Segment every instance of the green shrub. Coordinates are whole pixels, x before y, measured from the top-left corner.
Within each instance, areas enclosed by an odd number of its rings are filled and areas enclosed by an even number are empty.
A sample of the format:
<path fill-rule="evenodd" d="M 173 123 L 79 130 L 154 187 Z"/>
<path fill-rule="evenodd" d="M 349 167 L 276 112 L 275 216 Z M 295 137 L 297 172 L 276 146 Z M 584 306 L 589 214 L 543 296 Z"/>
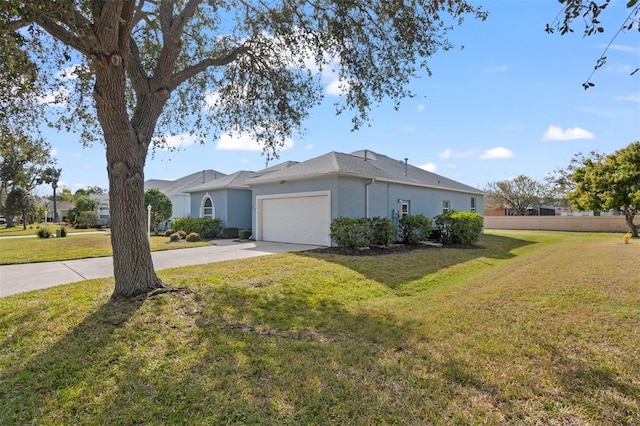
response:
<path fill-rule="evenodd" d="M 84 211 L 79 214 L 76 222 L 75 227 L 79 229 L 86 229 L 94 227 L 98 223 L 99 217 L 97 213 L 93 211 Z"/>
<path fill-rule="evenodd" d="M 65 226 L 60 226 L 59 231 L 59 236 L 62 237 L 66 237 L 67 233 Z"/>
<path fill-rule="evenodd" d="M 36 233 L 36 235 L 40 238 L 49 238 L 53 235 L 52 234 L 49 229 L 48 226 L 43 226 L 43 227 L 38 229 Z"/>
<path fill-rule="evenodd" d="M 431 231 L 432 225 L 432 220 L 421 214 L 416 214 L 414 215 L 405 215 L 399 219 L 399 224 L 401 241 L 405 244 L 411 244 L 409 245 L 417 244 L 418 242 L 427 240 Z"/>
<path fill-rule="evenodd" d="M 187 232 L 181 229 L 176 232 L 180 238 L 181 239 L 185 239 L 187 235 Z"/>
<path fill-rule="evenodd" d="M 440 239 L 443 244 L 456 244 L 471 245 L 478 241 L 483 227 L 483 216 L 477 213 L 448 211 L 449 212 L 436 216 L 435 221 L 436 225 L 440 231 Z"/>
<path fill-rule="evenodd" d="M 225 238 L 238 238 L 239 234 L 239 231 L 237 227 L 224 227 L 222 231 L 222 237 Z"/>
<path fill-rule="evenodd" d="M 170 228 L 165 231 L 165 237 L 169 237 L 174 233 L 176 232 L 171 228 Z"/>
<path fill-rule="evenodd" d="M 339 247 L 356 248 L 370 247 L 372 238 L 372 228 L 370 219 L 360 218 L 354 218 L 340 217 L 333 220 L 330 227 L 330 237 Z"/>
<path fill-rule="evenodd" d="M 197 242 L 201 241 L 200 235 L 199 234 L 195 232 L 190 232 L 186 237 L 186 241 L 189 242 Z"/>
<path fill-rule="evenodd" d="M 375 217 L 371 219 L 371 229 L 372 233 L 371 242 L 372 245 L 387 245 L 391 243 L 394 239 L 396 234 L 396 228 L 390 218 Z"/>
<path fill-rule="evenodd" d="M 221 219 L 217 218 L 216 219 L 204 218 L 180 218 L 172 220 L 171 225 L 172 229 L 176 229 L 183 230 L 187 233 L 195 232 L 205 239 L 217 237 L 219 235 L 221 226 Z"/>
<path fill-rule="evenodd" d="M 240 239 L 245 239 L 245 240 L 250 238 L 252 234 L 252 229 L 240 229 L 238 233 Z"/>
<path fill-rule="evenodd" d="M 171 233 L 170 238 L 169 236 L 171 242 L 177 242 L 181 240 L 182 239 L 179 233 L 177 232 L 172 234 Z"/>

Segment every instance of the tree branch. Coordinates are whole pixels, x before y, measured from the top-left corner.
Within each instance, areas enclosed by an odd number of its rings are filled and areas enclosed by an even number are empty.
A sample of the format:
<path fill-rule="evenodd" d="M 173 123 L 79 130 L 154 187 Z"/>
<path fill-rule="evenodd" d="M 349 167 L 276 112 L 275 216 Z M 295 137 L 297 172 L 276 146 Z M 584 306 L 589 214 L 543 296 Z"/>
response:
<path fill-rule="evenodd" d="M 171 78 L 169 89 L 171 91 L 187 80 L 211 67 L 224 66 L 236 61 L 240 55 L 249 53 L 250 49 L 246 45 L 242 45 L 232 50 L 229 54 L 222 57 L 216 58 L 207 58 L 196 64 L 174 74 Z"/>

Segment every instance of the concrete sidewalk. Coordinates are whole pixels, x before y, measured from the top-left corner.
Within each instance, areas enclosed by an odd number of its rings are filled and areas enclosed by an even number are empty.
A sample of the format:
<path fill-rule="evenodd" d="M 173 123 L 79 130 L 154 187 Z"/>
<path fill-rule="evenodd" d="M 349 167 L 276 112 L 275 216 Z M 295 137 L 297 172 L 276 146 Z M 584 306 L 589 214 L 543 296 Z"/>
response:
<path fill-rule="evenodd" d="M 113 262 L 112 257 L 98 258 L 0 266 L 0 297 L 5 297 L 10 295 L 89 279 L 113 277 Z M 252 241 L 216 240 L 213 246 L 152 252 L 152 256 L 155 270 L 160 270 L 175 267 L 209 263 L 237 259 L 242 259 L 279 253 L 303 251 L 316 248 L 319 246 L 259 241 Z"/>

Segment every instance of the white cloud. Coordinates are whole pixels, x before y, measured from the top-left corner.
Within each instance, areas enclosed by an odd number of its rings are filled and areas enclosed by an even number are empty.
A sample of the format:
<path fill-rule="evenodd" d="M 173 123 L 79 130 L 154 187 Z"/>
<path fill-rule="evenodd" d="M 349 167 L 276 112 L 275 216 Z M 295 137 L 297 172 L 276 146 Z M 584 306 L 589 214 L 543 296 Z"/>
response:
<path fill-rule="evenodd" d="M 351 86 L 349 82 L 344 80 L 341 80 L 336 77 L 329 82 L 326 87 L 325 92 L 330 95 L 337 96 L 341 96 L 345 94 L 349 91 Z"/>
<path fill-rule="evenodd" d="M 495 147 L 497 148 L 489 149 L 482 154 L 478 157 L 483 160 L 500 159 L 514 158 L 514 153 L 510 150 L 506 148 L 502 147 Z"/>
<path fill-rule="evenodd" d="M 617 100 L 624 101 L 626 101 L 640 103 L 640 94 L 628 94 L 630 95 L 622 96 L 618 97 Z"/>
<path fill-rule="evenodd" d="M 640 52 L 640 49 L 637 47 L 622 45 L 612 44 L 608 46 L 603 44 L 600 46 L 603 48 L 607 48 L 611 50 L 614 50 L 627 53 L 632 53 L 632 54 Z"/>
<path fill-rule="evenodd" d="M 424 104 L 421 104 L 417 105 L 417 111 L 419 112 L 421 112 L 425 109 L 425 105 Z"/>
<path fill-rule="evenodd" d="M 485 72 L 494 73 L 502 72 L 506 72 L 508 69 L 507 65 L 497 65 L 485 69 Z"/>
<path fill-rule="evenodd" d="M 67 101 L 70 93 L 69 89 L 65 87 L 61 87 L 55 91 L 50 91 L 36 99 L 36 102 L 40 105 L 51 107 L 55 107 L 60 108 L 66 107 L 68 103 Z"/>
<path fill-rule="evenodd" d="M 309 151 L 313 150 L 314 146 L 313 144 L 308 144 L 305 146 L 305 150 L 308 151 Z"/>
<path fill-rule="evenodd" d="M 262 151 L 263 146 L 254 139 L 250 135 L 246 134 L 239 135 L 233 134 L 235 135 L 224 134 L 220 138 L 215 148 L 217 150 L 242 151 Z M 292 148 L 294 144 L 292 138 L 286 138 L 285 143 L 281 150 L 284 150 Z"/>
<path fill-rule="evenodd" d="M 474 156 L 477 152 L 477 150 L 459 151 L 453 150 L 449 148 L 447 148 L 442 152 L 437 154 L 438 157 L 442 159 L 459 158 L 468 158 Z"/>
<path fill-rule="evenodd" d="M 423 165 L 417 166 L 420 168 L 427 171 L 435 173 L 438 169 L 435 163 L 430 162 Z"/>
<path fill-rule="evenodd" d="M 594 139 L 595 135 L 588 131 L 578 127 L 570 128 L 563 130 L 560 127 L 551 125 L 543 135 L 543 140 L 548 141 L 558 140 L 562 141 L 573 140 L 590 139 Z"/>

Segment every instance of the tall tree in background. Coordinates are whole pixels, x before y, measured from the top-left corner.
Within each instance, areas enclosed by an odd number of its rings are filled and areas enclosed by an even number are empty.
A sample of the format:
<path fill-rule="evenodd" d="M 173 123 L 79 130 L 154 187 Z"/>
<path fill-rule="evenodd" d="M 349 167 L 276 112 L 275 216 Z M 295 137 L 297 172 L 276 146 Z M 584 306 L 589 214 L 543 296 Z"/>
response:
<path fill-rule="evenodd" d="M 144 193 L 144 200 L 145 206 L 151 206 L 151 223 L 157 235 L 159 224 L 168 220 L 172 214 L 172 204 L 169 197 L 157 189 L 153 188 L 148 190 Z"/>
<path fill-rule="evenodd" d="M 45 169 L 37 180 L 38 184 L 45 183 L 51 185 L 53 192 L 53 221 L 57 223 L 59 220 L 57 213 L 57 206 L 56 191 L 58 187 L 59 180 L 62 169 L 51 167 Z"/>
<path fill-rule="evenodd" d="M 46 167 L 54 163 L 50 153 L 50 146 L 41 139 L 34 139 L 18 131 L 13 131 L 0 123 L 0 212 L 4 213 L 6 197 L 14 188 L 20 187 L 29 192 L 34 188 L 37 183 L 38 178 Z M 12 222 L 8 221 L 7 226 L 13 226 Z"/>
<path fill-rule="evenodd" d="M 524 175 L 521 175 L 513 179 L 489 183 L 485 189 L 489 198 L 503 205 L 512 208 L 515 214 L 521 216 L 526 216 L 528 207 L 540 204 L 541 200 L 545 195 L 545 186 Z"/>
<path fill-rule="evenodd" d="M 21 216 L 23 224 L 23 229 L 26 230 L 27 218 L 30 214 L 36 211 L 36 204 L 34 199 L 28 191 L 21 187 L 15 187 L 7 196 L 6 202 L 7 220 L 7 224 L 13 221 L 14 216 Z"/>
<path fill-rule="evenodd" d="M 276 155 L 288 136 L 299 129 L 312 107 L 320 102 L 323 93 L 321 72 L 328 69 L 337 72 L 344 94 L 336 110 L 354 109 L 354 130 L 367 121 L 370 107 L 388 97 L 397 103 L 411 94 L 406 84 L 422 70 L 429 74 L 427 59 L 438 51 L 452 48 L 446 33 L 466 16 L 486 19 L 486 12 L 462 0 L 416 0 L 408 2 L 381 0 L 330 1 L 284 0 L 280 2 L 187 0 L 178 2 L 170 0 L 58 0 L 5 0 L 0 6 L 0 31 L 16 31 L 19 35 L 36 34 L 27 41 L 37 41 L 43 53 L 39 58 L 58 70 L 64 69 L 65 60 L 77 55 L 81 60 L 65 68 L 75 83 L 74 101 L 65 103 L 78 118 L 91 119 L 93 107 L 105 141 L 109 187 L 115 287 L 112 298 L 128 298 L 167 288 L 154 272 L 145 231 L 144 166 L 149 147 L 163 142 L 162 136 L 186 131 L 214 138 L 223 133 L 248 133 L 261 143 L 266 155 Z M 83 137 L 92 135 L 89 126 L 84 126 Z M 58 47 L 58 56 L 48 49 Z M 54 40 L 44 41 L 47 32 Z"/>
<path fill-rule="evenodd" d="M 580 210 L 609 210 L 622 211 L 633 237 L 638 239 L 640 230 L 640 224 L 634 224 L 634 220 L 640 208 L 640 141 L 636 141 L 627 147 L 605 156 L 600 155 L 585 157 L 579 154 L 577 158 L 581 165 L 575 167 L 572 178 L 576 185 L 575 189 L 568 195 L 569 200 Z"/>

